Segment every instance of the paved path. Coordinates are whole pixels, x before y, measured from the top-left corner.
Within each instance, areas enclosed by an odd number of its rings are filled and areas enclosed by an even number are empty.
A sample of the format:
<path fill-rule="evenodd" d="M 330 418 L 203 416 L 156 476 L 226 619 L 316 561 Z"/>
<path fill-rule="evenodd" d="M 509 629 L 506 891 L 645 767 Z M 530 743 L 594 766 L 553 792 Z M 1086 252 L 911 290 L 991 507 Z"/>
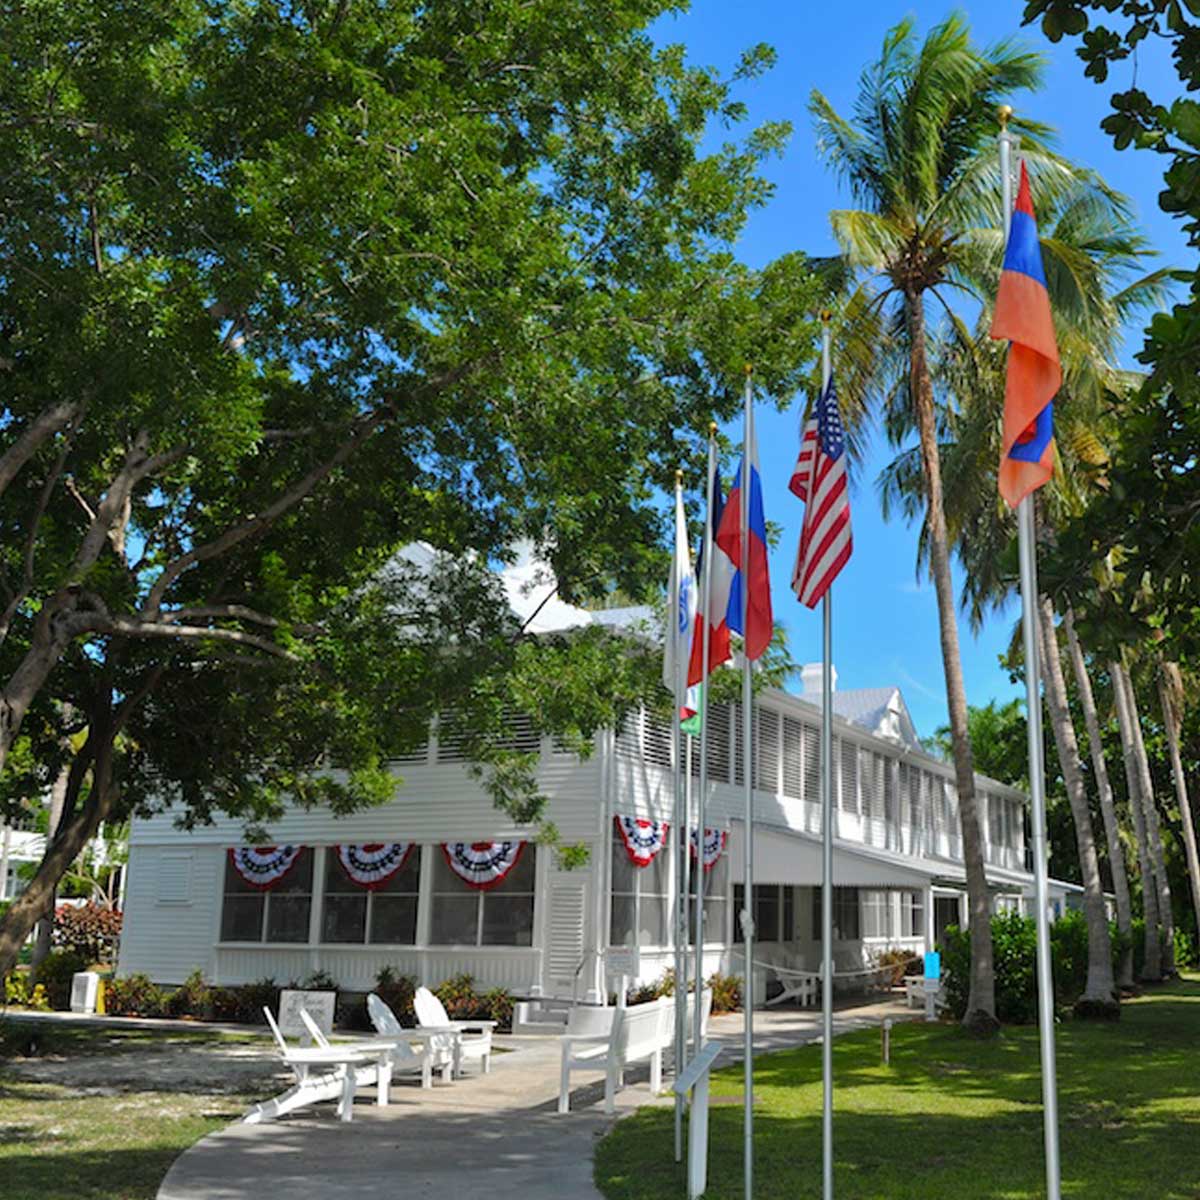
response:
<path fill-rule="evenodd" d="M 356 1106 L 354 1122 L 347 1126 L 334 1121 L 332 1103 L 266 1125 L 233 1125 L 202 1140 L 178 1158 L 159 1190 L 158 1200 L 294 1200 L 299 1195 L 336 1200 L 602 1200 L 592 1180 L 593 1146 L 613 1122 L 602 1114 L 602 1074 L 573 1075 L 572 1114 L 560 1117 L 556 1111 L 560 1048 L 553 1037 L 511 1037 L 497 1040 L 511 1052 L 495 1055 L 490 1076 L 474 1076 L 426 1091 L 403 1079 L 395 1084 L 389 1108 L 378 1109 L 369 1088 Z M 796 1010 L 755 1014 L 755 1051 L 794 1046 L 819 1039 L 820 1013 Z M 912 1014 L 894 1001 L 849 1009 L 836 1015 L 837 1032 Z M 727 1047 L 720 1062 L 740 1057 L 743 1027 L 741 1015 L 713 1018 L 709 1034 Z M 670 1103 L 669 1097 L 651 1098 L 644 1068 L 617 1098 L 618 1116 L 646 1103 Z"/>

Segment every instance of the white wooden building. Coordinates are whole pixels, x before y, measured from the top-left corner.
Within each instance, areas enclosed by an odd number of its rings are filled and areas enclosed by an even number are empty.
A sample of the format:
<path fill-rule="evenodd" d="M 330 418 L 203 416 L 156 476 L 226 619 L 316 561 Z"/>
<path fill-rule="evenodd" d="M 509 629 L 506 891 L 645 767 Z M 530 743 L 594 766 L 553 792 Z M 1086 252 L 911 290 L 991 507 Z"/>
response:
<path fill-rule="evenodd" d="M 633 865 L 615 825 L 617 816 L 672 822 L 671 736 L 666 723 L 641 712 L 618 734 L 602 733 L 591 758 L 582 762 L 513 722 L 512 745 L 541 751 L 539 779 L 561 839 L 589 847 L 587 866 L 561 871 L 552 850 L 528 842 L 535 831 L 510 824 L 467 773 L 459 747 L 432 740 L 423 754 L 396 765 L 397 790 L 389 804 L 336 819 L 320 811 L 290 811 L 270 831 L 277 844 L 301 848 L 286 876 L 272 889 L 246 885 L 230 857 L 242 834 L 232 819 L 190 832 L 177 828 L 170 812 L 133 823 L 119 971 L 146 973 L 160 983 L 178 983 L 198 967 L 211 982 L 288 981 L 326 970 L 347 990 L 369 990 L 384 965 L 432 984 L 466 971 L 484 985 L 597 997 L 605 991 L 602 951 L 610 944 L 638 944 L 645 980 L 672 964 L 673 828 L 667 832 L 667 849 L 645 867 Z M 965 918 L 959 825 L 952 768 L 921 750 L 838 717 L 835 724 L 835 928 L 841 953 L 864 956 L 889 946 L 928 947 L 942 927 Z M 820 873 L 819 710 L 812 702 L 772 690 L 756 704 L 758 750 L 755 774 L 755 916 L 761 944 L 786 943 L 792 953 L 817 965 Z M 715 706 L 710 727 L 708 825 L 729 833 L 724 852 L 706 876 L 706 970 L 741 971 L 734 916 L 741 903 L 744 798 L 738 708 Z M 989 880 L 997 907 L 1027 907 L 1033 881 L 1025 866 L 1024 795 L 1009 786 L 977 778 Z M 475 888 L 453 873 L 444 846 L 527 841 L 511 873 L 487 891 Z M 360 887 L 343 869 L 336 846 L 415 843 L 404 866 L 375 891 Z"/>

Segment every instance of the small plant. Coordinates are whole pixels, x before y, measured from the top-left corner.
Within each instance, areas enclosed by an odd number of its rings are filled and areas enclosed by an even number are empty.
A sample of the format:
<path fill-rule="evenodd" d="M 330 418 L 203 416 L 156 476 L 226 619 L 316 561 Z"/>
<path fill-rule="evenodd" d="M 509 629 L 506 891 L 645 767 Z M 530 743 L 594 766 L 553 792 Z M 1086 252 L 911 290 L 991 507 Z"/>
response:
<path fill-rule="evenodd" d="M 232 987 L 211 988 L 211 1009 L 214 1019 L 252 1024 L 266 1024 L 262 1009 L 267 1006 L 274 1012 L 278 1012 L 280 988 L 273 979 L 265 978 L 256 982 Z"/>
<path fill-rule="evenodd" d="M 392 1010 L 398 1019 L 405 1025 L 415 1024 L 414 998 L 417 985 L 415 979 L 400 974 L 388 965 L 381 969 L 376 978 L 375 992 Z"/>
<path fill-rule="evenodd" d="M 302 990 L 315 991 L 338 991 L 338 985 L 331 975 L 323 970 L 316 970 L 306 977 L 300 986 Z"/>
<path fill-rule="evenodd" d="M 131 1016 L 154 1017 L 163 1015 L 166 1009 L 167 996 L 163 989 L 156 985 L 144 973 L 109 980 L 105 989 L 105 1008 L 107 1013 L 118 1016 Z"/>
<path fill-rule="evenodd" d="M 485 1011 L 488 1019 L 498 1022 L 500 1028 L 506 1031 L 511 1030 L 515 1003 L 510 992 L 503 988 L 497 987 L 487 992 L 482 998 Z"/>
<path fill-rule="evenodd" d="M 881 952 L 876 958 L 875 962 L 878 967 L 891 969 L 891 986 L 898 986 L 906 976 L 923 974 L 923 958 L 910 950 L 901 948 L 893 948 Z"/>
<path fill-rule="evenodd" d="M 715 1014 L 740 1011 L 742 1007 L 742 982 L 740 978 L 715 972 L 707 981 L 707 985 L 713 992 L 712 1012 Z"/>
<path fill-rule="evenodd" d="M 51 1008 L 45 986 L 39 982 L 30 987 L 26 973 L 13 971 L 4 981 L 5 1004 L 16 1005 L 38 1011 L 47 1011 Z"/>
<path fill-rule="evenodd" d="M 475 990 L 473 977 L 468 974 L 461 974 L 445 981 L 433 990 L 444 1006 L 449 1017 L 454 1020 L 459 1020 L 482 1016 L 482 1004 L 480 996 Z"/>
<path fill-rule="evenodd" d="M 206 1019 L 210 1016 L 212 1007 L 212 990 L 204 980 L 201 971 L 198 969 L 190 974 L 183 984 L 168 995 L 165 1000 L 165 1011 L 167 1015 L 174 1017 L 190 1016 L 198 1019 Z"/>

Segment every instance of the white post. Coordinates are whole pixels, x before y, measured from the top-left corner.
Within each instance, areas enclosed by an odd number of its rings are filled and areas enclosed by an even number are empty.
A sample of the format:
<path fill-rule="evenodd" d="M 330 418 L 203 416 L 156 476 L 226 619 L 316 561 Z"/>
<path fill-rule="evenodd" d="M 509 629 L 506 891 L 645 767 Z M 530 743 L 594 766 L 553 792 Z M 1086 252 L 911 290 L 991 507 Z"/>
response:
<path fill-rule="evenodd" d="M 753 426 L 751 368 L 746 366 L 744 436 L 740 504 L 740 556 L 743 650 L 742 712 L 743 720 L 743 770 L 745 793 L 744 903 L 741 918 L 745 956 L 744 1009 L 744 1200 L 753 1200 L 753 965 L 754 931 L 753 908 L 753 857 L 752 694 L 750 661 L 745 652 L 745 639 L 748 632 L 749 562 L 749 513 L 751 489 L 751 465 L 750 454 Z"/>
<path fill-rule="evenodd" d="M 1045 1164 L 1048 1200 L 1061 1200 L 1053 994 L 1049 938 L 1044 751 L 1038 644 L 1038 594 L 1033 499 L 1028 495 L 1018 505 L 1018 528 L 1023 640 L 1026 667 L 1027 721 L 1037 940 L 1038 1005 L 1044 1115 Z M 1020 140 L 1006 130 L 1010 110 L 1002 109 L 999 140 L 1005 241 L 1007 247 L 1013 200 L 1012 152 Z"/>
<path fill-rule="evenodd" d="M 686 688 L 686 667 L 679 627 L 679 597 L 673 594 L 669 597 L 668 634 L 673 644 L 673 660 L 675 668 L 673 709 L 671 718 L 674 771 L 674 823 L 676 835 L 675 868 L 674 874 L 676 891 L 674 910 L 675 976 L 674 1029 L 675 1073 L 677 1078 L 684 1065 L 686 990 L 681 991 L 686 955 L 685 943 L 686 897 L 685 885 L 686 837 L 686 816 L 682 778 L 684 735 L 680 726 L 680 715 Z M 682 1162 L 683 1130 L 683 1097 L 676 1091 L 674 1099 L 674 1150 L 676 1162 Z M 677 470 L 675 483 L 676 512 L 681 501 L 682 471 Z"/>
<path fill-rule="evenodd" d="M 823 640 L 822 681 L 821 770 L 820 788 L 822 816 L 822 1070 L 823 1077 L 822 1154 L 823 1199 L 831 1200 L 834 1194 L 833 1173 L 833 1086 L 832 1063 L 833 1020 L 832 823 L 832 624 L 830 583 L 822 599 L 822 636 Z M 826 311 L 822 316 L 822 391 L 829 387 L 832 375 L 830 315 Z"/>

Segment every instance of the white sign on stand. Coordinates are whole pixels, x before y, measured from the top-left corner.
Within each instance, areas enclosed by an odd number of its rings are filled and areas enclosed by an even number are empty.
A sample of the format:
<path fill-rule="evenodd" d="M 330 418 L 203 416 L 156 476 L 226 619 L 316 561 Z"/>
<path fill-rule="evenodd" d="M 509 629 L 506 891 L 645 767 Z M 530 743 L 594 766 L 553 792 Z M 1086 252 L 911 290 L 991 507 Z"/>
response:
<path fill-rule="evenodd" d="M 626 995 L 630 980 L 636 980 L 640 972 L 640 954 L 637 946 L 609 946 L 605 952 L 606 972 L 609 977 L 617 977 L 619 981 L 617 991 L 617 1007 L 624 1008 L 626 1004 Z"/>
<path fill-rule="evenodd" d="M 331 991 L 312 991 L 285 989 L 280 994 L 278 1022 L 282 1034 L 286 1037 L 300 1037 L 307 1043 L 309 1035 L 300 1018 L 300 1008 L 305 1009 L 322 1032 L 327 1035 L 332 1031 L 336 998 L 336 993 Z"/>

